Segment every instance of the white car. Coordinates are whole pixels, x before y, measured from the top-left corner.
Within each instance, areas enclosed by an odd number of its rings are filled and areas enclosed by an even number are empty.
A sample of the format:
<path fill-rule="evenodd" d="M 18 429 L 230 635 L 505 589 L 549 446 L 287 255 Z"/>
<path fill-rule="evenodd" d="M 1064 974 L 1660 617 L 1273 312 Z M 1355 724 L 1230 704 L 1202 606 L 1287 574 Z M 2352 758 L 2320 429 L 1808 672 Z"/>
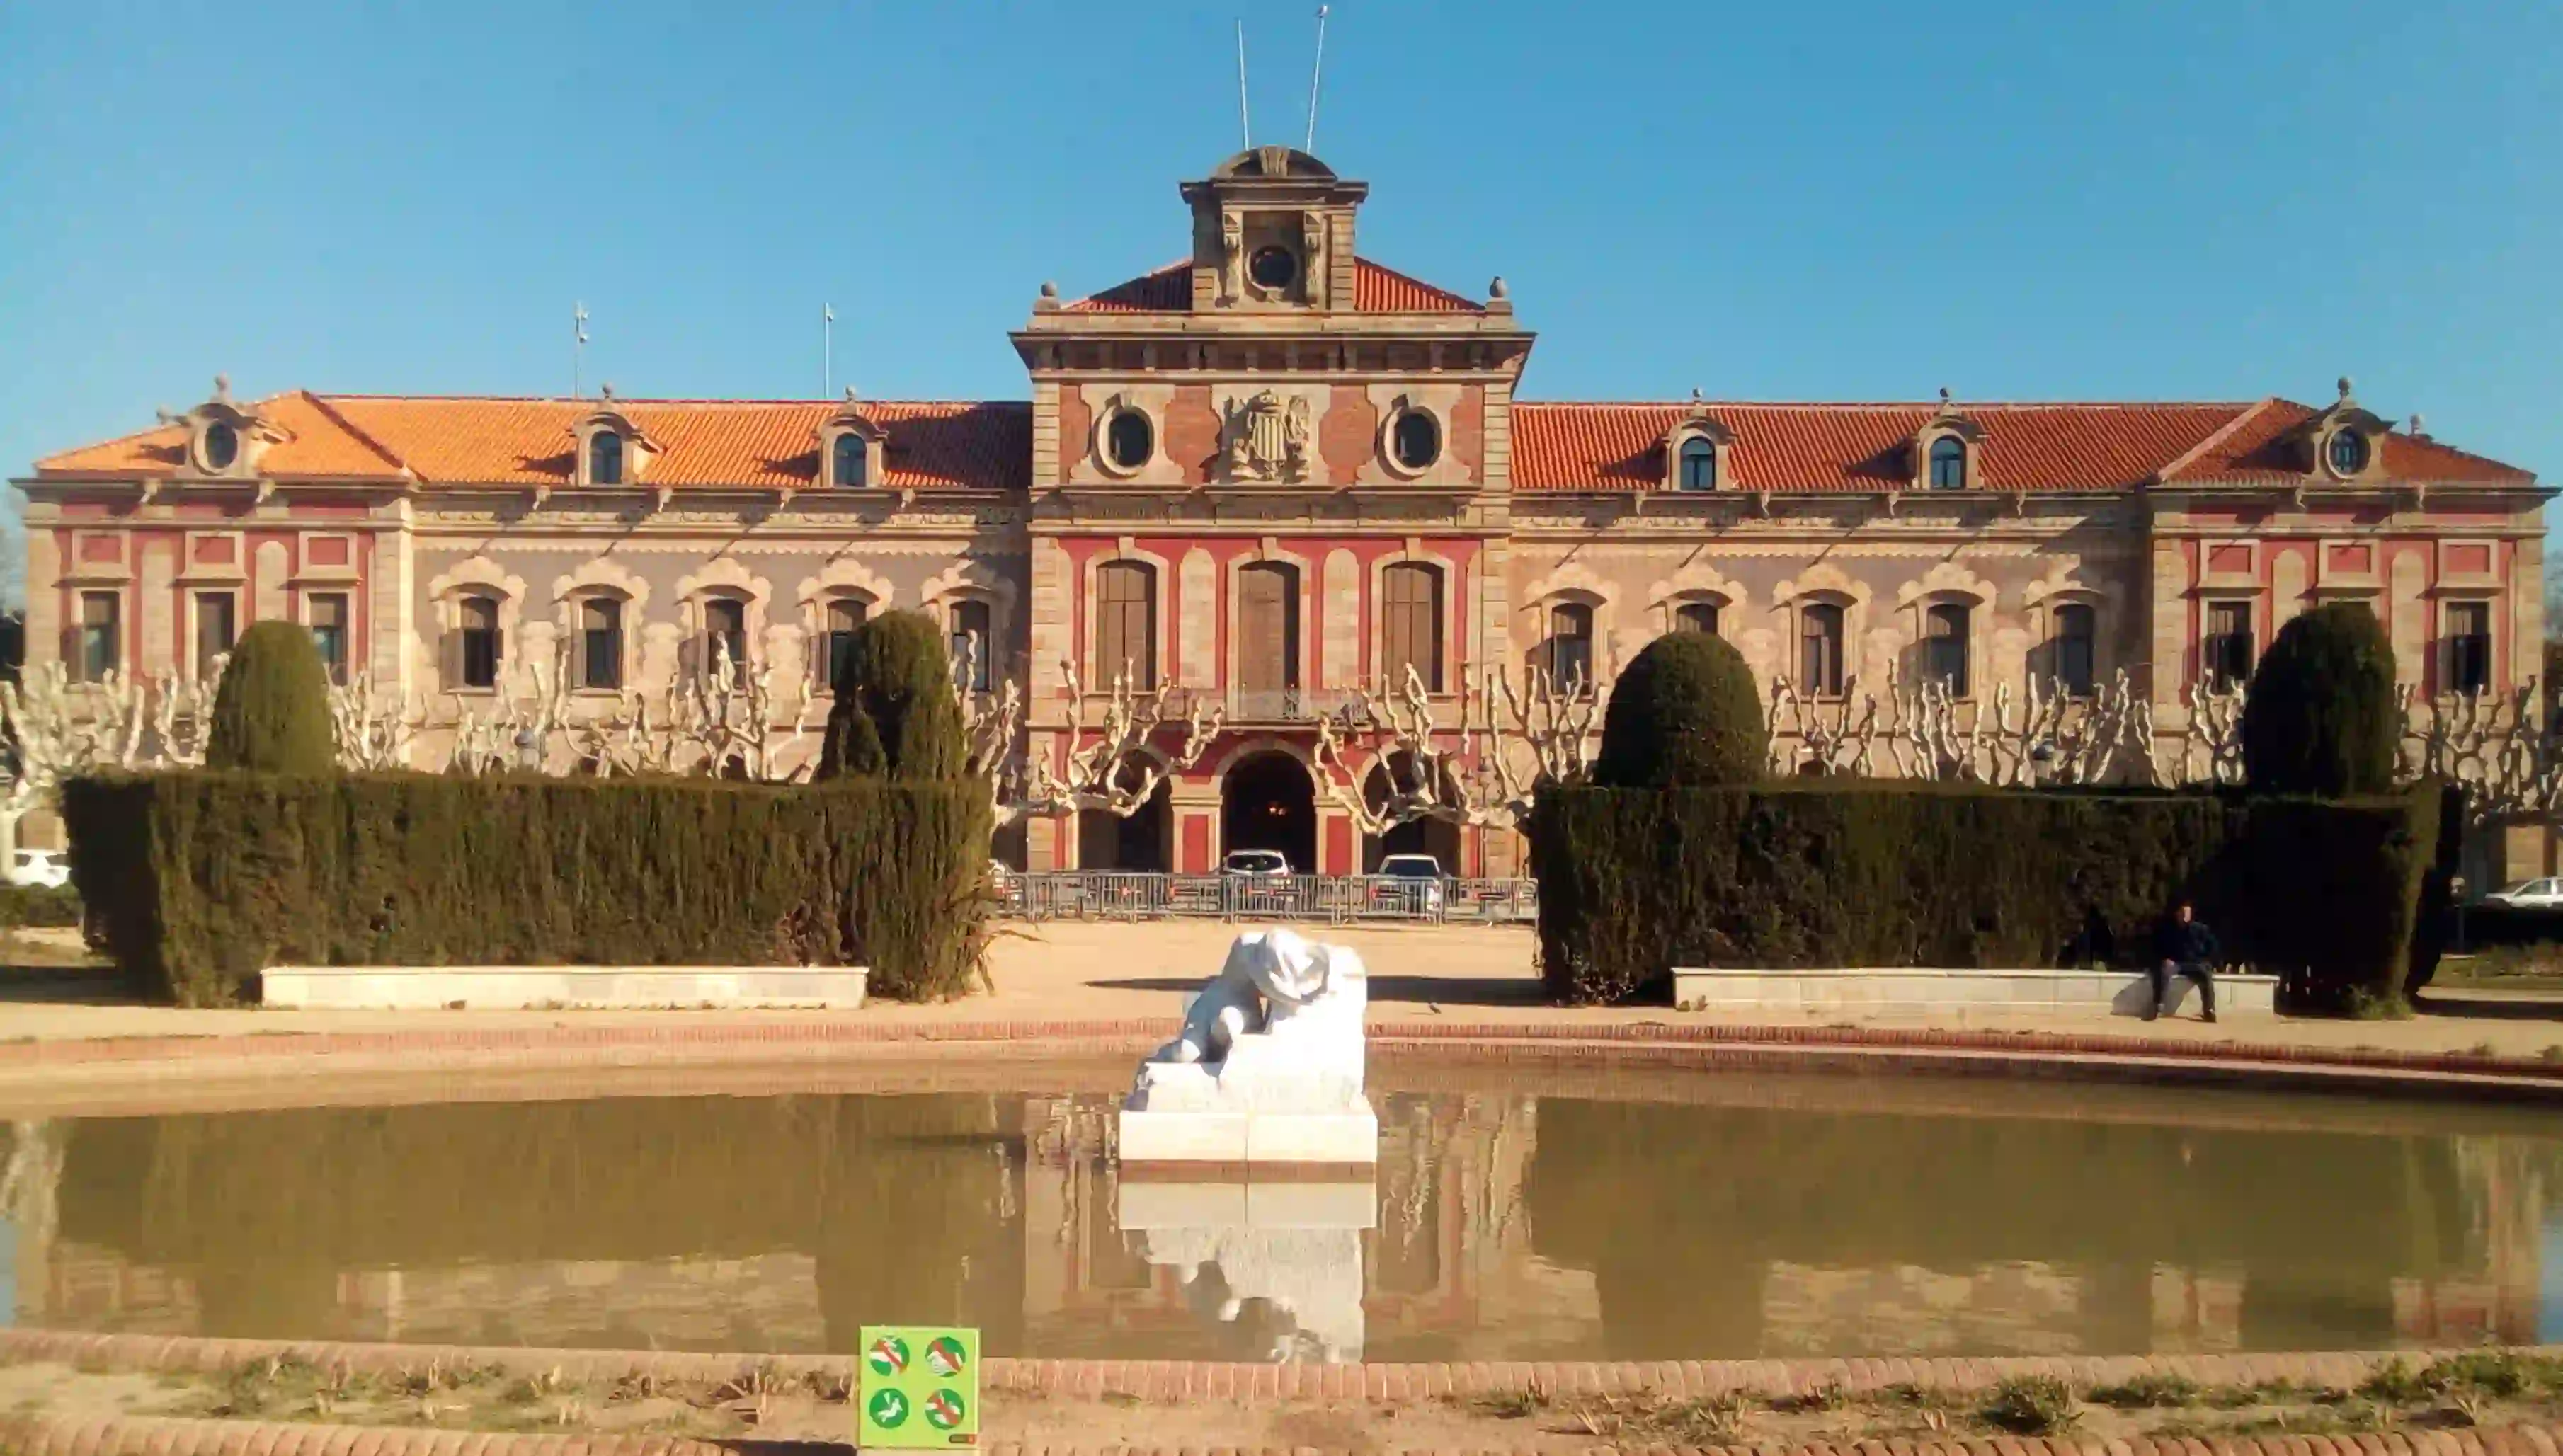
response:
<path fill-rule="evenodd" d="M 2563 878 L 2548 877 L 2520 881 L 2500 890 L 2487 893 L 2482 898 L 2482 903 L 2513 908 L 2546 909 L 2563 909 Z"/>
<path fill-rule="evenodd" d="M 61 851 L 22 848 L 15 851 L 8 878 L 12 885 L 22 886 L 63 887 L 69 884 L 70 871 Z"/>
<path fill-rule="evenodd" d="M 1406 897 L 1420 897 L 1420 908 L 1429 913 L 1439 911 L 1443 900 L 1443 871 L 1438 861 L 1428 853 L 1399 853 L 1384 856 L 1377 868 L 1372 897 L 1376 901 L 1401 900 L 1412 906 L 1415 902 Z"/>
<path fill-rule="evenodd" d="M 1279 851 L 1267 849 L 1242 849 L 1229 852 L 1224 859 L 1222 873 L 1231 876 L 1256 877 L 1288 877 L 1292 872 L 1285 856 Z"/>

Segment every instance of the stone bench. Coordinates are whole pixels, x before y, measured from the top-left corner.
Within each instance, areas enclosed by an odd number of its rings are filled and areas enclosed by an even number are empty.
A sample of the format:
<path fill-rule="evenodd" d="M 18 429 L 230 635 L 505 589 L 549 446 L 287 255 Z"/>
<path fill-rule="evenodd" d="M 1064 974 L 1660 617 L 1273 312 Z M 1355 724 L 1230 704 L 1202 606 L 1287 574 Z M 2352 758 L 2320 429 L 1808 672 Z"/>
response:
<path fill-rule="evenodd" d="M 261 973 L 261 1001 L 269 1006 L 370 1008 L 739 1007 L 860 1007 L 865 1000 L 869 969 L 860 967 L 275 967 Z"/>
<path fill-rule="evenodd" d="M 1953 1010 L 2000 1011 L 2075 1011 L 2133 1017 L 2143 1015 L 2152 996 L 2148 978 L 2141 973 L 2059 970 L 1827 969 L 1675 969 L 1675 1003 L 1680 1008 L 1706 1010 L 1748 1009 L 1869 1013 L 1922 1013 Z M 2220 973 L 2215 979 L 2220 1013 L 2268 1014 L 2274 1011 L 2276 977 Z M 2195 987 L 2175 976 L 2167 994 L 2166 1014 L 2194 1011 Z"/>

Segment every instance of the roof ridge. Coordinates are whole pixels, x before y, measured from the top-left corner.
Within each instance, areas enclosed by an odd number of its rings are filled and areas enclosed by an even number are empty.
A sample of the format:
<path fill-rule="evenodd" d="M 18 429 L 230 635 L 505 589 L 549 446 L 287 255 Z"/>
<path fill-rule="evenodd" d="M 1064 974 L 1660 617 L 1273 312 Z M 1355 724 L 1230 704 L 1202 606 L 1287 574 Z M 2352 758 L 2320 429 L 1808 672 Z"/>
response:
<path fill-rule="evenodd" d="M 405 472 L 416 474 L 411 464 L 379 439 L 344 416 L 334 405 L 309 389 L 293 391 L 392 465 Z"/>
<path fill-rule="evenodd" d="M 2262 398 L 2165 464 L 2156 468 L 2150 478 L 2159 481 L 2168 481 L 2206 455 L 2208 452 L 2232 438 L 2246 426 L 2279 403 L 2278 396 L 2270 395 Z"/>

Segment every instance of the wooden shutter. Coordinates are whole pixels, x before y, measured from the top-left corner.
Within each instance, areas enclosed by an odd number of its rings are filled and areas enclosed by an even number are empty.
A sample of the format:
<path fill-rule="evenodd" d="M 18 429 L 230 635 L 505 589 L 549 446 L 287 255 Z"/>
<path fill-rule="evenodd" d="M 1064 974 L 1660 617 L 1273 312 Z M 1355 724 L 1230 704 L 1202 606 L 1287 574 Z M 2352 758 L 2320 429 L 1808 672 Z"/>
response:
<path fill-rule="evenodd" d="M 1404 684 L 1408 667 L 1413 666 L 1429 691 L 1442 691 L 1441 571 L 1429 565 L 1405 563 L 1386 568 L 1383 593 L 1384 666 L 1388 688 L 1393 691 Z"/>
<path fill-rule="evenodd" d="M 1110 562 L 1099 568 L 1097 582 L 1097 659 L 1089 686 L 1097 690 L 1107 690 L 1115 674 L 1127 671 L 1132 687 L 1149 690 L 1157 684 L 1153 624 L 1153 568 L 1139 562 Z"/>
<path fill-rule="evenodd" d="M 1296 572 L 1285 564 L 1258 563 L 1241 569 L 1238 650 L 1239 687 L 1245 692 L 1278 692 L 1296 687 L 1297 607 Z"/>

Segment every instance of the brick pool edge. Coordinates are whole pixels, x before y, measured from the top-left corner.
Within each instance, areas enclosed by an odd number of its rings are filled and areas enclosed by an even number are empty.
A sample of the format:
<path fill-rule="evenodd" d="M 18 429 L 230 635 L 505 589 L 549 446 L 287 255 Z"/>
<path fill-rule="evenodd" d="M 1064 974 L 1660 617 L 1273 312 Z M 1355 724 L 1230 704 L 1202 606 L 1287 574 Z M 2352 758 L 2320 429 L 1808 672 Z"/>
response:
<path fill-rule="evenodd" d="M 710 1441 L 659 1436 L 542 1434 L 144 1417 L 100 1419 L 0 1420 L 0 1441 L 22 1456 L 735 1456 L 743 1450 L 852 1449 L 742 1439 Z M 2563 1448 L 2563 1426 L 2527 1424 L 2509 1427 L 2393 1432 L 2355 1437 L 2294 1436 L 2164 1439 L 2140 1437 L 2103 1443 L 2064 1438 L 2021 1437 L 1865 1442 L 1851 1450 L 1887 1456 L 2556 1456 Z M 1617 1447 L 1599 1444 L 1579 1449 L 1581 1456 L 1615 1456 L 1623 1449 L 1655 1456 L 1842 1456 L 1837 1447 Z M 1108 1445 L 1036 1447 L 995 1441 L 978 1449 L 996 1456 L 1067 1456 L 1090 1450 L 1100 1456 L 1205 1456 L 1198 1447 Z M 1353 1456 L 1339 1448 L 1218 1448 L 1219 1456 Z M 1500 1456 L 1499 1451 L 1411 1451 L 1403 1456 Z"/>
<path fill-rule="evenodd" d="M 1206 1399 L 1258 1403 L 1321 1399 L 1409 1401 L 1541 1389 L 1561 1396 L 1648 1393 L 1677 1400 L 1740 1391 L 1775 1398 L 1834 1384 L 1854 1393 L 1903 1384 L 1938 1390 L 1980 1390 L 2013 1376 L 2043 1374 L 2085 1385 L 2121 1382 L 2145 1375 L 2177 1375 L 2206 1386 L 2281 1380 L 2348 1388 L 2396 1359 L 2416 1365 L 2466 1351 L 2448 1348 L 2402 1351 L 2058 1357 L 1825 1359 L 1721 1361 L 1370 1364 L 1325 1365 L 1164 1361 L 988 1359 L 981 1366 L 988 1390 L 1088 1397 L 1110 1393 L 1151 1401 Z M 663 1378 L 721 1378 L 760 1367 L 791 1377 L 815 1371 L 852 1379 L 855 1358 L 199 1338 L 0 1329 L 0 1364 L 58 1363 L 92 1370 L 211 1372 L 283 1355 L 358 1371 L 387 1372 L 444 1365 L 496 1365 L 509 1374 L 559 1373 L 577 1380 L 643 1372 Z M 2563 1346 L 2509 1347 L 2533 1355 L 2563 1358 Z"/>

